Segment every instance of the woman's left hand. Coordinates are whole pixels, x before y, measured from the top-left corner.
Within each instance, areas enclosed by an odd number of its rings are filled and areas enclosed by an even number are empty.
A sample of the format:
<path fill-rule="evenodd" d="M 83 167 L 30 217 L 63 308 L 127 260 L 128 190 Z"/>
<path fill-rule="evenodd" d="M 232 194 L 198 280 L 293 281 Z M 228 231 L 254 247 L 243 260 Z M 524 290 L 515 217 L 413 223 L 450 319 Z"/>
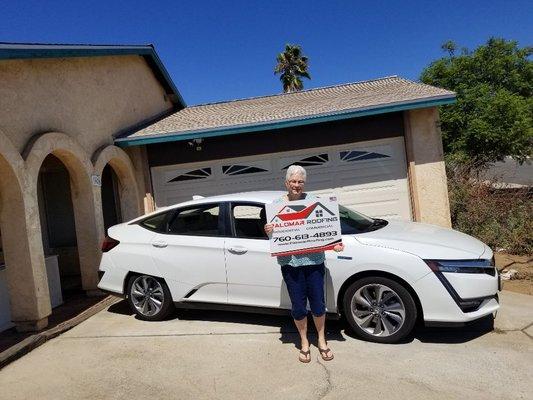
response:
<path fill-rule="evenodd" d="M 343 251 L 345 247 L 344 244 L 340 243 L 342 244 L 338 244 L 332 249 L 336 252 L 341 252 Z"/>

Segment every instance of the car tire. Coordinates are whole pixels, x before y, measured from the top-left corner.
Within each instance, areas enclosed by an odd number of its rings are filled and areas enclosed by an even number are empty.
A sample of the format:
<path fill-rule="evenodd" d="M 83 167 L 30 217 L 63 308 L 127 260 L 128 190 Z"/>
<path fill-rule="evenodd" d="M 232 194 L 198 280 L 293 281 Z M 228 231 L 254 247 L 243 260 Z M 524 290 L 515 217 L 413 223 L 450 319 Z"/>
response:
<path fill-rule="evenodd" d="M 166 284 L 163 279 L 158 278 L 148 275 L 134 275 L 129 278 L 127 285 L 127 299 L 131 309 L 140 319 L 148 321 L 159 321 L 165 319 L 174 308 L 171 294 Z"/>
<path fill-rule="evenodd" d="M 413 330 L 417 317 L 417 309 L 413 297 L 403 285 L 391 279 L 383 277 L 366 277 L 352 283 L 344 294 L 343 300 L 344 314 L 350 327 L 357 336 L 369 341 L 381 343 L 396 343 L 402 340 Z"/>

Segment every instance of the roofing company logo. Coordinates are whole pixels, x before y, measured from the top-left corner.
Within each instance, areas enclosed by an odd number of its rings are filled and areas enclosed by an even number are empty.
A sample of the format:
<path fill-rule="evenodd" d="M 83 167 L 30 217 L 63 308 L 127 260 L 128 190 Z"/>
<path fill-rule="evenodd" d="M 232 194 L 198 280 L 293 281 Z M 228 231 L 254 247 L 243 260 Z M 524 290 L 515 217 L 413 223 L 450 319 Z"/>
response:
<path fill-rule="evenodd" d="M 329 213 L 329 215 L 334 216 L 334 213 L 332 212 L 322 204 L 318 202 L 314 203 L 307 207 L 299 205 L 292 206 L 288 205 L 284 207 L 274 216 L 270 222 L 292 221 L 306 219 L 310 216 L 313 211 L 315 212 L 315 217 L 320 218 L 324 217 L 324 212 L 327 217 Z"/>

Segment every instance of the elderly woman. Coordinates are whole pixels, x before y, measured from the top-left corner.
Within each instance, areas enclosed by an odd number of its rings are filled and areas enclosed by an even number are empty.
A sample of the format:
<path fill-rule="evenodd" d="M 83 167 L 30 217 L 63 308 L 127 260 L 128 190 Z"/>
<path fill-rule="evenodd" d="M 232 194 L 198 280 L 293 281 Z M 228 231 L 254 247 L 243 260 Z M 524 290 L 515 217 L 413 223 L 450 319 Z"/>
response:
<path fill-rule="evenodd" d="M 315 326 L 318 333 L 318 349 L 323 360 L 328 361 L 333 359 L 333 353 L 328 347 L 325 337 L 325 297 L 324 293 L 325 259 L 324 251 L 304 254 L 285 256 L 278 256 L 277 260 L 281 267 L 281 271 L 292 303 L 292 316 L 301 338 L 301 347 L 299 357 L 300 362 L 309 363 L 311 358 L 307 333 L 307 300 L 309 302 Z M 292 165 L 287 170 L 285 183 L 288 193 L 281 198 L 277 202 L 293 201 L 314 198 L 316 196 L 309 195 L 304 192 L 304 187 L 306 180 L 306 171 L 302 166 Z M 273 224 L 266 224 L 264 228 L 269 237 L 273 231 Z M 333 250 L 340 251 L 344 250 L 344 245 L 337 245 Z"/>

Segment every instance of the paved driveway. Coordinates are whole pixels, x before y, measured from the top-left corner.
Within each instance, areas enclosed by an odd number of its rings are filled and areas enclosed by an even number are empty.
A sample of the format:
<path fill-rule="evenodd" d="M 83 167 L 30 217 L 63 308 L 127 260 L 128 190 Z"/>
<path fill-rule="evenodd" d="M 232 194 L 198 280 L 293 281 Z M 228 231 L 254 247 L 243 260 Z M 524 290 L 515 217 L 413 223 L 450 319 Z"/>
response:
<path fill-rule="evenodd" d="M 157 323 L 142 322 L 130 314 L 124 302 L 119 302 L 11 364 L 0 371 L 0 399 L 112 399 L 135 398 L 166 399 L 347 399 L 363 398 L 380 399 L 485 399 L 490 398 L 531 399 L 533 391 L 533 296 L 502 292 L 502 307 L 493 330 L 487 321 L 468 329 L 418 329 L 413 339 L 401 345 L 384 345 L 369 343 L 350 337 L 339 322 L 329 322 L 329 343 L 335 353 L 335 360 L 326 363 L 317 358 L 318 351 L 312 346 L 313 361 L 308 365 L 297 362 L 296 333 L 288 318 L 235 313 L 190 311 L 177 313 L 174 319 Z"/>

